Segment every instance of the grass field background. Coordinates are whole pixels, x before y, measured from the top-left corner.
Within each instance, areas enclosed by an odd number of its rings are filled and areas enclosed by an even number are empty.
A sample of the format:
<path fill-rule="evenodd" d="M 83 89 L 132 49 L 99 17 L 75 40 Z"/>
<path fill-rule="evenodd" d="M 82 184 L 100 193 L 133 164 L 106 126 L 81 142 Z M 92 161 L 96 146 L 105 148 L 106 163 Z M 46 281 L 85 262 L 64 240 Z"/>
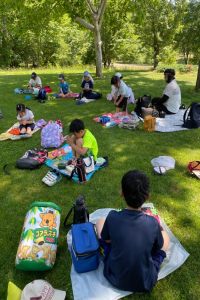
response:
<path fill-rule="evenodd" d="M 6 131 L 16 120 L 16 113 L 15 108 L 17 103 L 24 103 L 31 108 L 35 115 L 35 119 L 41 119 L 50 120 L 61 119 L 64 125 L 64 133 L 67 134 L 70 121 L 75 118 L 81 118 L 97 138 L 100 156 L 109 155 L 109 167 L 97 172 L 91 180 L 85 185 L 79 185 L 64 178 L 56 186 L 48 187 L 42 184 L 41 180 L 48 170 L 46 166 L 34 171 L 19 170 L 15 168 L 15 161 L 29 149 L 40 146 L 40 132 L 34 134 L 31 139 L 16 141 L 0 141 L 0 285 L 0 299 L 5 300 L 8 281 L 12 281 L 21 288 L 34 279 L 42 278 L 47 280 L 56 288 L 66 290 L 68 299 L 73 299 L 70 277 L 71 260 L 66 245 L 66 232 L 63 226 L 64 219 L 73 202 L 79 194 L 85 195 L 90 211 L 100 208 L 109 207 L 117 208 L 126 207 L 120 195 L 120 183 L 122 175 L 127 171 L 135 168 L 145 171 L 150 178 L 151 186 L 151 199 L 162 217 L 190 255 L 185 264 L 175 272 L 158 282 L 151 294 L 130 296 L 123 299 L 130 299 L 195 300 L 200 299 L 200 262 L 199 255 L 200 241 L 199 237 L 200 227 L 200 181 L 188 175 L 186 167 L 189 161 L 200 160 L 200 129 L 170 133 L 145 133 L 142 128 L 132 131 L 116 128 L 105 129 L 93 121 L 93 117 L 105 112 L 114 111 L 114 105 L 106 100 L 106 94 L 110 92 L 110 79 L 114 71 L 105 71 L 103 79 L 95 79 L 95 90 L 103 92 L 103 96 L 101 100 L 84 105 L 76 106 L 74 100 L 61 99 L 48 101 L 43 105 L 34 100 L 26 101 L 23 95 L 14 95 L 14 88 L 26 86 L 32 70 L 18 70 L 14 71 L 0 71 L 0 108 L 5 116 L 0 121 L 0 133 Z M 25 215 L 31 203 L 36 200 L 47 201 L 52 201 L 61 206 L 62 214 L 59 240 L 56 264 L 52 270 L 44 273 L 30 272 L 26 273 L 15 269 L 15 258 Z M 165 85 L 163 74 L 151 71 L 129 70 L 119 70 L 124 74 L 124 79 L 134 90 L 136 97 L 148 94 L 155 96 L 161 95 Z M 63 70 L 38 70 L 44 85 L 50 85 L 56 93 L 58 89 L 58 74 L 64 72 L 72 90 L 79 93 L 83 68 L 69 69 Z M 194 92 L 196 73 L 182 74 L 178 73 L 176 77 L 182 92 L 182 102 L 187 105 L 193 101 L 200 102 L 200 94 Z M 158 155 L 170 155 L 176 159 L 176 170 L 169 171 L 165 176 L 157 176 L 153 174 L 150 160 Z M 2 169 L 5 164 L 9 164 L 10 175 L 5 175 Z M 128 108 L 133 111 L 133 105 Z"/>

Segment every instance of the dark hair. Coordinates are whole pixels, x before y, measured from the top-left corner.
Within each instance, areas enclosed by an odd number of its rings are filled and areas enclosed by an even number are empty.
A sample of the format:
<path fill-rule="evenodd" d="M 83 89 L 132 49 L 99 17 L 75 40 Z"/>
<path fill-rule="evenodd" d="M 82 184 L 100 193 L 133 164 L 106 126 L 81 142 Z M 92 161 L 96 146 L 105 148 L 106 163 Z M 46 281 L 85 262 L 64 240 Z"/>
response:
<path fill-rule="evenodd" d="M 65 80 L 63 79 L 65 79 L 64 74 L 59 74 L 58 78 L 61 79 Z"/>
<path fill-rule="evenodd" d="M 141 207 L 144 202 L 145 202 L 149 195 L 149 180 L 145 173 L 142 172 L 137 170 L 131 170 L 124 174 L 124 175 L 121 182 L 122 190 L 125 200 L 128 205 L 133 208 L 137 208 Z"/>
<path fill-rule="evenodd" d="M 17 104 L 16 107 L 16 111 L 19 112 L 25 112 L 26 108 L 27 107 L 23 104 Z"/>
<path fill-rule="evenodd" d="M 121 79 L 117 76 L 113 76 L 111 79 L 111 85 L 113 85 L 117 84 L 120 80 Z"/>
<path fill-rule="evenodd" d="M 173 69 L 168 69 L 170 68 L 164 70 L 164 74 L 167 75 L 167 81 L 166 79 L 167 83 L 170 83 L 175 77 L 175 70 Z"/>
<path fill-rule="evenodd" d="M 34 72 L 32 72 L 31 77 L 32 78 L 36 78 L 37 76 L 38 75 Z"/>
<path fill-rule="evenodd" d="M 69 131 L 73 133 L 74 132 L 80 132 L 80 131 L 85 129 L 85 127 L 83 121 L 79 119 L 74 119 L 71 123 L 69 127 Z"/>

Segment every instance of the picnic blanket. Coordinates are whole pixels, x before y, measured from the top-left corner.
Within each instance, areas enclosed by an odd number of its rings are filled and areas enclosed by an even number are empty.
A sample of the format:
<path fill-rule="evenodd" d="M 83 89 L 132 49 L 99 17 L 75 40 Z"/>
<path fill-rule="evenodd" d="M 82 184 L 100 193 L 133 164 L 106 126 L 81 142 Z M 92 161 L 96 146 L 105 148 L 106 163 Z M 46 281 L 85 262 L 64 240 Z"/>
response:
<path fill-rule="evenodd" d="M 60 173 L 70 178 L 70 177 L 67 173 L 65 169 L 60 169 L 59 170 L 58 165 L 62 160 L 65 161 L 72 159 L 73 155 L 72 148 L 67 144 L 58 149 L 62 151 L 62 149 L 64 150 L 65 154 L 63 154 L 63 155 L 53 159 L 49 158 L 46 159 L 45 164 L 49 167 L 56 170 Z M 89 181 L 96 171 L 97 171 L 103 167 L 96 164 L 95 167 L 94 171 L 90 172 L 91 173 L 86 174 L 86 180 Z M 72 178 L 73 181 L 78 182 L 79 182 L 78 177 L 75 173 Z"/>
<path fill-rule="evenodd" d="M 31 133 L 32 134 L 28 134 L 18 135 L 10 134 L 9 131 L 13 129 L 19 128 L 19 122 L 17 122 L 12 126 L 5 132 L 0 134 L 0 141 L 8 140 L 9 139 L 14 140 L 18 140 L 26 138 L 28 138 L 32 137 L 32 135 L 36 132 L 41 129 L 41 128 L 37 126 L 37 121 L 34 129 Z"/>
<path fill-rule="evenodd" d="M 63 98 L 63 99 L 78 98 L 79 97 L 79 93 L 75 93 L 71 92 L 69 93 L 67 93 L 64 97 L 59 96 L 59 94 L 54 94 L 52 95 L 53 97 L 62 99 Z"/>
<path fill-rule="evenodd" d="M 103 300 L 101 299 L 110 300 L 116 300 L 124 297 L 133 293 L 130 292 L 122 291 L 115 288 L 107 281 L 103 274 L 103 262 L 101 262 L 98 269 L 94 271 L 89 272 L 80 274 L 75 271 L 72 264 L 71 271 L 71 278 L 74 300 Z M 167 252 L 167 256 L 164 261 L 159 272 L 158 276 L 158 280 L 162 279 L 180 267 L 185 261 L 188 258 L 189 254 L 183 247 L 178 240 L 173 234 L 164 221 L 160 217 L 161 224 L 165 231 L 166 230 L 170 238 L 170 246 Z M 90 215 L 90 221 L 95 224 L 97 220 L 102 217 L 106 217 L 111 209 L 112 208 L 107 208 L 103 209 L 99 209 L 94 212 Z M 69 250 L 71 245 L 71 232 L 69 231 L 67 235 L 67 240 Z M 142 206 L 145 207 L 149 207 L 154 208 L 153 203 L 147 203 Z"/>
<path fill-rule="evenodd" d="M 183 116 L 185 112 L 185 110 L 184 109 L 180 109 L 177 114 L 169 115 L 167 115 L 166 113 L 165 118 L 156 118 L 156 122 L 155 131 L 162 132 L 172 132 L 176 131 L 189 130 L 186 128 L 182 127 L 183 123 Z"/>
<path fill-rule="evenodd" d="M 125 123 L 131 122 L 136 120 L 137 119 L 139 123 L 139 119 L 135 113 L 127 115 L 126 112 L 120 112 L 118 113 L 105 113 L 100 116 L 94 118 L 93 120 L 98 123 L 100 123 L 103 127 L 108 128 L 112 127 Z"/>

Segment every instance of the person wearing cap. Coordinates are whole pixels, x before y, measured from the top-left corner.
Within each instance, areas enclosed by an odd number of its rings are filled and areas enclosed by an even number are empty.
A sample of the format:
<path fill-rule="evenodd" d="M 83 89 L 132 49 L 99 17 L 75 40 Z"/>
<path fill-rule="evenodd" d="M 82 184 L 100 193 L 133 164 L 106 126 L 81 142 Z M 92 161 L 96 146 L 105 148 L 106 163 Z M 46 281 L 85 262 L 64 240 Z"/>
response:
<path fill-rule="evenodd" d="M 163 93 L 162 97 L 158 98 L 153 98 L 152 100 L 152 104 L 159 112 L 163 111 L 167 114 L 175 114 L 178 112 L 181 105 L 181 92 L 180 88 L 175 79 L 175 70 L 173 69 L 165 69 L 164 74 L 164 78 L 167 84 L 163 92 Z"/>
<path fill-rule="evenodd" d="M 107 100 L 112 101 L 114 100 L 114 97 L 117 91 L 116 87 L 113 85 L 111 85 L 111 93 L 107 95 Z M 129 90 L 129 95 L 127 103 L 134 103 L 135 100 L 133 90 L 132 92 L 132 88 L 127 85 L 126 85 L 128 90 Z M 121 73 L 120 72 L 116 72 L 118 73 L 115 73 L 115 77 L 116 75 L 120 80 L 122 82 L 125 84 L 127 84 L 122 80 L 123 77 Z"/>
<path fill-rule="evenodd" d="M 40 89 L 42 88 L 42 82 L 40 77 L 34 72 L 31 74 L 31 77 L 29 81 L 28 88 L 31 90 L 35 88 Z"/>
<path fill-rule="evenodd" d="M 129 91 L 128 86 L 116 75 L 111 78 L 111 86 L 114 86 L 115 89 L 113 99 L 114 103 L 116 107 L 116 112 L 120 112 L 120 108 L 121 109 L 127 113 L 127 102 L 129 95 Z"/>
<path fill-rule="evenodd" d="M 84 98 L 90 99 L 91 97 L 94 84 L 94 82 L 89 72 L 87 71 L 85 71 L 83 75 L 82 83 L 81 84 L 82 91 L 81 96 L 81 98 L 86 97 Z"/>
<path fill-rule="evenodd" d="M 67 96 L 69 92 L 69 85 L 65 80 L 64 74 L 60 74 L 58 78 L 60 80 L 59 87 L 60 88 L 58 96 L 59 97 L 63 98 L 67 97 Z"/>

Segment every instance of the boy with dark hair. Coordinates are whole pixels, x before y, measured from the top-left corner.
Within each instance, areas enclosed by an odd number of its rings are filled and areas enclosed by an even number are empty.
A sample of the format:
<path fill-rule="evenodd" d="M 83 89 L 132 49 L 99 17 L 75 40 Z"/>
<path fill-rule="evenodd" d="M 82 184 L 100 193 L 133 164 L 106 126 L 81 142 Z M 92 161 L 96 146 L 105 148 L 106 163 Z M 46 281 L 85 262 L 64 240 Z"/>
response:
<path fill-rule="evenodd" d="M 64 98 L 67 97 L 67 96 L 69 92 L 69 84 L 65 81 L 65 77 L 64 74 L 60 74 L 58 77 L 59 81 L 60 79 L 59 88 L 60 88 L 59 92 L 58 97 Z"/>
<path fill-rule="evenodd" d="M 166 256 L 165 252 L 169 245 L 169 238 L 166 232 L 160 226 L 158 222 L 154 217 L 147 215 L 141 210 L 141 206 L 149 196 L 149 181 L 146 175 L 140 171 L 133 170 L 128 172 L 123 176 L 121 184 L 122 190 L 122 194 L 127 204 L 127 208 L 120 211 L 110 211 L 106 219 L 99 219 L 96 225 L 97 232 L 101 242 L 107 250 L 104 263 L 104 275 L 111 284 L 117 288 L 122 290 L 136 292 L 149 292 L 156 283 L 160 266 Z"/>
<path fill-rule="evenodd" d="M 92 155 L 95 161 L 97 159 L 98 149 L 98 145 L 96 139 L 92 133 L 87 129 L 86 130 L 83 121 L 79 119 L 74 119 L 71 123 L 69 127 L 69 131 L 74 135 L 70 136 L 67 136 L 66 139 L 67 143 L 71 146 L 74 154 L 76 158 L 86 155 Z"/>

